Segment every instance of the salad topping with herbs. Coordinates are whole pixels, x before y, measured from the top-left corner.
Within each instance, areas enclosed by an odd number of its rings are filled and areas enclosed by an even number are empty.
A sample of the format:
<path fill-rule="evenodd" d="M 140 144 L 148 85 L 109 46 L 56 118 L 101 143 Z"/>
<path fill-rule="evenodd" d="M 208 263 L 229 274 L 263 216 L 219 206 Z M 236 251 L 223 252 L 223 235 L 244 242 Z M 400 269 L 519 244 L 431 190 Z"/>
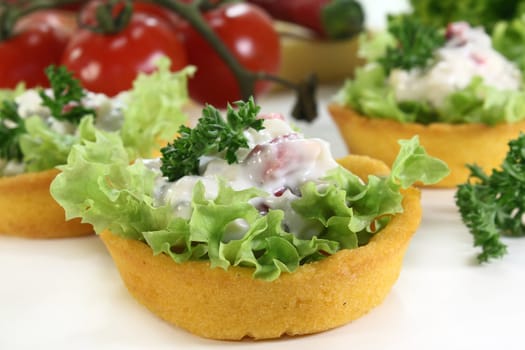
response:
<path fill-rule="evenodd" d="M 193 130 L 183 125 L 179 130 L 180 137 L 162 149 L 162 157 L 158 159 L 138 159 L 132 163 L 118 135 L 98 130 L 94 141 L 74 146 L 64 166 L 51 185 L 51 194 L 65 210 L 67 218 L 80 217 L 85 222 L 92 224 L 97 234 L 107 229 L 119 236 L 143 241 L 151 247 L 154 254 L 164 253 L 179 263 L 191 260 L 209 261 L 212 267 L 240 266 L 254 268 L 254 278 L 274 280 L 284 272 L 292 272 L 301 265 L 322 259 L 342 249 L 353 249 L 365 244 L 391 220 L 392 216 L 403 211 L 401 190 L 416 182 L 435 183 L 449 173 L 446 164 L 427 155 L 416 137 L 400 142 L 401 150 L 389 176 L 384 177 L 372 176 L 362 179 L 338 165 L 332 157 L 327 142 L 307 138 L 286 124 L 278 114 L 259 116 L 259 107 L 251 100 L 237 103 L 237 110 L 229 106 L 224 120 L 213 106 L 206 106 L 198 125 Z"/>
<path fill-rule="evenodd" d="M 223 120 L 218 110 L 210 106 L 205 108 L 197 126 L 193 129 L 182 127 L 188 133 L 181 133 L 181 137 L 162 149 L 163 158 L 145 161 L 146 166 L 157 173 L 154 195 L 156 205 L 171 205 L 176 216 L 186 219 L 191 218 L 193 189 L 199 182 L 204 184 L 204 197 L 208 200 L 213 200 L 218 194 L 221 181 L 226 181 L 233 190 L 238 191 L 257 188 L 265 192 L 247 201 L 262 214 L 267 214 L 270 210 L 281 209 L 284 213 L 283 221 L 284 227 L 293 227 L 293 234 L 299 237 L 310 239 L 322 231 L 318 224 L 297 214 L 290 204 L 300 197 L 302 185 L 310 181 L 317 183 L 331 170 L 337 168 L 338 164 L 331 155 L 329 145 L 326 141 L 315 138 L 308 139 L 291 127 L 280 114 L 258 115 L 258 108 L 251 102 L 240 105 L 238 110 L 228 109 L 227 120 Z M 174 177 L 174 173 L 182 175 L 184 159 L 189 159 L 187 150 L 199 149 L 188 144 L 188 135 L 195 139 L 194 143 L 206 145 L 207 151 L 194 155 L 195 166 L 187 171 L 187 175 Z M 242 236 L 247 228 L 244 220 L 235 220 L 225 228 L 224 237 Z M 230 134 L 230 128 L 237 129 L 236 137 Z M 174 153 L 182 155 L 176 158 Z"/>
<path fill-rule="evenodd" d="M 402 69 L 393 69 L 388 78 L 388 83 L 394 88 L 396 100 L 400 102 L 414 100 L 428 102 L 433 108 L 442 108 L 448 96 L 456 91 L 467 88 L 475 76 L 481 78 L 484 84 L 500 90 L 518 90 L 521 85 L 521 73 L 517 67 L 503 56 L 492 48 L 490 37 L 480 28 L 472 28 L 465 22 L 450 23 L 445 34 L 447 39 L 443 46 L 439 47 L 433 52 L 432 63 L 429 67 L 406 70 Z"/>
<path fill-rule="evenodd" d="M 178 127 L 186 118 L 182 112 L 182 106 L 187 102 L 186 79 L 193 69 L 187 69 L 178 73 L 170 73 L 168 59 L 162 59 L 158 61 L 159 70 L 149 75 L 140 75 L 135 82 L 133 89 L 122 93 L 112 98 L 84 90 L 76 79 L 63 67 L 49 67 L 46 71 L 51 87 L 47 89 L 18 89 L 14 91 L 5 91 L 0 94 L 0 176 L 11 176 L 26 172 L 43 171 L 65 163 L 72 145 L 84 142 L 93 138 L 95 129 L 120 133 L 125 141 L 128 151 L 135 156 L 147 156 L 158 147 L 159 139 L 171 139 Z"/>
<path fill-rule="evenodd" d="M 393 119 L 402 122 L 414 122 L 426 124 L 437 122 L 452 123 L 481 123 L 492 125 L 503 122 L 514 122 L 525 118 L 525 93 L 522 82 L 522 73 L 515 62 L 511 61 L 501 53 L 494 49 L 491 37 L 480 27 L 473 28 L 465 22 L 450 23 L 446 28 L 437 28 L 422 24 L 415 18 L 407 16 L 398 16 L 389 18 L 388 31 L 361 38 L 360 52 L 369 62 L 366 66 L 357 69 L 355 79 L 348 80 L 337 96 L 337 101 L 368 117 Z"/>

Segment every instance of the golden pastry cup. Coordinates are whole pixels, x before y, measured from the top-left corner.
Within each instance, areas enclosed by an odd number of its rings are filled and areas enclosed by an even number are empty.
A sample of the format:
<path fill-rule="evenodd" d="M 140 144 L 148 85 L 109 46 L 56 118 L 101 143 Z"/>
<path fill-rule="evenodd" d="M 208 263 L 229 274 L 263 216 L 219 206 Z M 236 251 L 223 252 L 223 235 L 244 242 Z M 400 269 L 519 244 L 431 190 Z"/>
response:
<path fill-rule="evenodd" d="M 387 119 L 369 118 L 361 115 L 349 108 L 336 104 L 330 104 L 329 111 L 343 138 L 351 154 L 366 155 L 382 160 L 391 166 L 397 155 L 400 147 L 398 143 L 399 139 L 408 139 L 418 134 L 421 145 L 425 147 L 427 153 L 446 162 L 450 169 L 450 174 L 439 182 L 428 187 L 440 187 L 449 188 L 465 182 L 468 178 L 470 172 L 465 164 L 477 164 L 487 173 L 500 166 L 508 150 L 508 142 L 519 136 L 521 130 L 525 130 L 525 121 L 513 123 L 504 123 L 493 126 L 478 123 L 474 124 L 457 124 L 435 123 L 427 125 L 415 123 L 402 123 Z"/>
<path fill-rule="evenodd" d="M 403 191 L 403 202 L 404 212 L 395 216 L 385 228 L 373 237 L 367 245 L 351 250 L 342 250 L 324 260 L 303 265 L 292 273 L 284 273 L 277 279 L 270 282 L 252 278 L 253 269 L 244 267 L 231 267 L 226 271 L 219 268 L 211 268 L 208 261 L 191 261 L 179 264 L 164 254 L 153 256 L 151 248 L 141 241 L 122 238 L 107 231 L 102 232 L 101 236 L 115 263 L 127 288 L 136 299 L 161 318 L 194 334 L 209 338 L 229 340 L 237 340 L 247 337 L 257 339 L 275 338 L 285 335 L 297 335 L 315 333 L 343 325 L 360 317 L 382 302 L 398 278 L 406 249 L 420 222 L 421 212 L 419 190 L 412 188 Z M 373 173 L 385 174 L 389 171 L 384 163 L 364 156 L 351 155 L 341 160 L 342 165 L 362 176 Z"/>
<path fill-rule="evenodd" d="M 57 204 L 50 194 L 49 189 L 51 183 L 59 171 L 55 169 L 32 173 L 26 173 L 10 177 L 0 177 L 0 234 L 32 238 L 59 238 L 81 236 L 93 234 L 93 226 L 86 224 L 81 224 L 80 219 L 66 221 L 64 209 Z"/>

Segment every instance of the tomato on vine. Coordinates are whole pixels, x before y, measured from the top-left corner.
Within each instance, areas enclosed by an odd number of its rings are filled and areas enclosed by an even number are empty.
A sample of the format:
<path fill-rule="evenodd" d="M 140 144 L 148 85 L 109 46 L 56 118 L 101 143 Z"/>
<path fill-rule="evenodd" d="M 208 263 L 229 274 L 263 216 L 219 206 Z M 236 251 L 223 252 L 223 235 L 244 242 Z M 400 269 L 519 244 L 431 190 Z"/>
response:
<path fill-rule="evenodd" d="M 280 48 L 279 37 L 273 26 L 271 18 L 262 10 L 254 5 L 243 3 L 229 3 L 206 12 L 202 15 L 206 22 L 227 47 L 243 67 L 254 72 L 277 73 L 280 62 Z M 201 35 L 197 30 L 188 24 L 180 28 L 187 53 L 189 64 L 196 66 L 197 70 L 193 78 L 189 80 L 189 90 L 191 98 L 201 103 L 207 103 L 220 107 L 226 106 L 227 102 L 233 102 L 242 98 L 238 82 L 230 69 L 208 42 Z M 259 94 L 267 90 L 271 84 L 267 81 L 258 81 L 255 86 L 255 95 Z"/>
<path fill-rule="evenodd" d="M 179 38 L 169 25 L 157 17 L 143 13 L 128 13 L 124 11 L 131 11 L 128 2 L 116 16 L 113 12 L 112 4 L 107 9 L 106 18 L 111 18 L 111 22 L 97 24 L 110 26 L 106 28 L 100 28 L 100 33 L 89 28 L 81 29 L 73 35 L 64 51 L 61 63 L 76 76 L 87 90 L 104 93 L 111 96 L 115 95 L 122 91 L 130 89 L 133 81 L 139 72 L 149 73 L 155 70 L 155 60 L 161 56 L 167 56 L 172 62 L 171 70 L 175 71 L 185 67 L 187 63 L 186 52 Z"/>

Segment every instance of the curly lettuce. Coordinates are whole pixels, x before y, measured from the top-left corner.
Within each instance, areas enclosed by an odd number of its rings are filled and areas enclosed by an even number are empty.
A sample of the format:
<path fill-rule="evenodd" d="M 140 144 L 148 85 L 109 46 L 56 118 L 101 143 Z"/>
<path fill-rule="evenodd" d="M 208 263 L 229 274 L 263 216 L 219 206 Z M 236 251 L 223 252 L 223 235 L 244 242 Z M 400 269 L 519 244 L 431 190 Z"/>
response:
<path fill-rule="evenodd" d="M 442 106 L 437 108 L 424 101 L 404 101 L 400 102 L 396 100 L 394 88 L 388 84 L 384 69 L 378 65 L 371 64 L 357 69 L 354 80 L 347 80 L 336 96 L 336 102 L 350 107 L 363 115 L 375 118 L 383 118 L 395 120 L 403 123 L 412 122 L 425 124 L 440 122 L 456 124 L 463 123 L 483 123 L 488 125 L 516 122 L 525 119 L 525 90 L 502 90 L 486 85 L 480 77 L 474 77 L 468 86 L 457 90 L 447 96 Z"/>
<path fill-rule="evenodd" d="M 182 108 L 189 100 L 187 89 L 187 78 L 194 73 L 195 67 L 188 67 L 176 73 L 170 72 L 170 61 L 164 57 L 157 62 L 158 69 L 154 72 L 149 74 L 140 74 L 133 83 L 133 87 L 125 99 L 124 123 L 120 132 L 124 143 L 132 158 L 139 157 L 149 157 L 153 151 L 158 150 L 159 146 L 163 141 L 171 140 L 176 133 L 180 125 L 186 121 L 186 116 L 183 112 Z"/>
<path fill-rule="evenodd" d="M 193 260 L 209 261 L 212 267 L 227 268 L 237 266 L 253 268 L 253 277 L 269 281 L 274 280 L 282 274 L 295 271 L 300 265 L 321 259 L 342 249 L 354 249 L 364 244 L 389 221 L 392 216 L 403 211 L 401 189 L 409 186 L 415 182 L 435 183 L 449 172 L 446 164 L 426 154 L 417 137 L 402 142 L 399 156 L 389 177 L 369 176 L 367 183 L 340 166 L 329 173 L 322 181 L 326 184 L 320 187 L 311 182 L 302 185 L 300 198 L 292 203 L 293 210 L 319 228 L 319 234 L 310 239 L 301 239 L 285 229 L 283 210 L 271 210 L 264 216 L 249 201 L 254 198 L 267 196 L 265 192 L 255 187 L 236 191 L 224 181 L 219 181 L 218 195 L 212 199 L 206 199 L 204 185 L 200 181 L 194 188 L 192 198 L 192 216 L 188 219 L 174 216 L 173 209 L 166 205 L 154 205 L 154 182 L 159 174 L 139 160 L 130 165 L 131 159 L 121 139 L 117 135 L 95 130 L 95 140 L 73 146 L 66 165 L 60 167 L 61 172 L 51 184 L 51 194 L 65 210 L 68 219 L 79 217 L 85 222 L 92 224 L 97 234 L 106 229 L 122 237 L 143 241 L 150 246 L 154 254 L 166 254 L 178 263 Z M 225 235 L 227 225 L 240 220 L 248 227 L 241 239 L 229 239 Z"/>

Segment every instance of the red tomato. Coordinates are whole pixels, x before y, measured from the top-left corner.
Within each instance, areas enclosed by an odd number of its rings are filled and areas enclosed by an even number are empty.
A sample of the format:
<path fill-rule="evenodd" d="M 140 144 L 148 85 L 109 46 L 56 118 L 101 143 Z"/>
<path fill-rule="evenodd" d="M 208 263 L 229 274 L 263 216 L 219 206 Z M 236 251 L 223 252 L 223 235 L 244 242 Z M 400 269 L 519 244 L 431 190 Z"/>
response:
<path fill-rule="evenodd" d="M 272 24 L 271 18 L 262 10 L 256 6 L 244 3 L 232 3 L 220 7 L 203 14 L 206 21 L 244 67 L 255 72 L 262 71 L 273 74 L 277 73 L 280 62 L 280 46 L 279 37 Z M 224 107 L 229 102 L 235 102 L 241 98 L 240 90 L 237 82 L 230 70 L 215 51 L 195 29 L 188 25 L 183 29 L 183 38 L 188 55 L 188 63 L 197 67 L 197 71 L 193 78 L 189 80 L 189 91 L 192 98 L 200 103 L 209 103 L 217 107 Z M 269 88 L 270 83 L 261 81 L 256 84 L 255 94 L 260 94 Z"/>
<path fill-rule="evenodd" d="M 62 53 L 68 41 L 68 35 L 61 29 L 42 22 L 26 25 L 16 25 L 13 36 L 4 41 L 0 41 L 0 88 L 13 88 L 20 82 L 24 81 L 27 87 L 44 86 L 48 86 L 48 80 L 44 72 L 45 68 L 52 64 L 59 65 Z"/>
<path fill-rule="evenodd" d="M 133 2 L 133 10 L 136 12 L 140 12 L 145 13 L 156 16 L 164 20 L 171 25 L 178 21 L 179 16 L 175 13 L 168 9 L 156 4 L 143 2 L 139 1 Z"/>
<path fill-rule="evenodd" d="M 81 82 L 86 89 L 96 92 L 101 92 L 112 96 L 122 91 L 130 89 L 134 80 L 139 72 L 149 73 L 155 69 L 154 63 L 159 56 L 166 56 L 171 59 L 173 72 L 182 68 L 187 64 L 186 52 L 177 36 L 164 21 L 152 16 L 137 13 L 132 16 L 130 23 L 124 30 L 116 34 L 109 35 L 96 33 L 83 29 L 79 30 L 74 34 L 65 50 L 61 61 Z"/>

